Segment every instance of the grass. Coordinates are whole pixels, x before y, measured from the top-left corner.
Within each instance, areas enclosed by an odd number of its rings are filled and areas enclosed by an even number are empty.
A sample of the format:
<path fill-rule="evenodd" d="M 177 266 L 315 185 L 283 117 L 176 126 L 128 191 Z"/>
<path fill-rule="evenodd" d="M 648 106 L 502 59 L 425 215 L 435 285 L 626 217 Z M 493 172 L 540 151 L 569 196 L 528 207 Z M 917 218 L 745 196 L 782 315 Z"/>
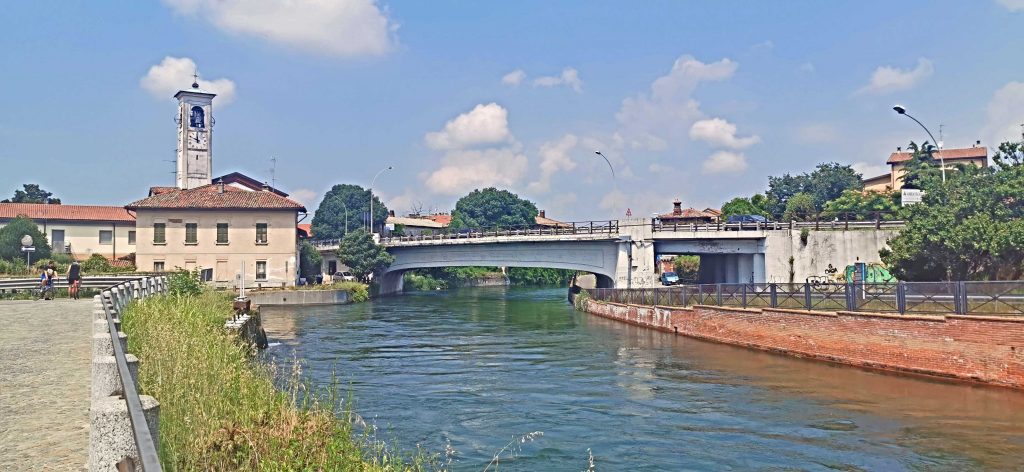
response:
<path fill-rule="evenodd" d="M 301 372 L 294 370 L 282 380 L 272 368 L 252 362 L 249 349 L 222 329 L 223 323 L 230 314 L 230 296 L 208 291 L 195 297 L 160 296 L 134 303 L 125 312 L 122 326 L 129 338 L 129 351 L 140 358 L 139 381 L 143 392 L 156 398 L 160 403 L 159 443 L 161 460 L 166 470 L 269 471 L 304 470 L 356 471 L 383 471 L 430 470 L 436 467 L 432 458 L 421 452 L 411 455 L 402 455 L 353 427 L 352 422 L 337 419 L 356 417 L 333 385 L 317 391 L 301 380 Z M 283 387 L 279 390 L 275 385 L 276 378 Z"/>

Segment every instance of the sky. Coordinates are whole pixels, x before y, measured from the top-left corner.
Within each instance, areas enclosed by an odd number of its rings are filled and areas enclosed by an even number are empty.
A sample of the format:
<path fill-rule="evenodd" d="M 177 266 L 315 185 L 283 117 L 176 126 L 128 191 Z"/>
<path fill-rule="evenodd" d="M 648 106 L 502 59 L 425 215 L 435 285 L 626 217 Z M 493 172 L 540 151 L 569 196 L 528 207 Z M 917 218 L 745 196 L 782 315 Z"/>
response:
<path fill-rule="evenodd" d="M 820 162 L 848 163 L 868 177 L 886 172 L 885 160 L 896 147 L 928 139 L 916 124 L 890 110 L 900 103 L 950 148 L 1020 139 L 1024 121 L 1023 0 L 698 2 L 528 1 L 504 2 L 332 0 L 169 0 L 146 2 L 67 2 L 42 0 L 7 4 L 0 19 L 0 85 L 0 195 L 10 195 L 25 182 L 40 183 L 66 203 L 120 205 L 145 197 L 149 186 L 173 185 L 176 129 L 174 92 L 189 86 L 197 69 L 202 87 L 216 92 L 213 161 L 215 176 L 237 171 L 268 182 L 276 158 L 275 184 L 314 211 L 325 191 L 338 182 L 368 186 L 381 169 L 374 190 L 396 213 L 450 211 L 458 197 L 490 185 L 511 190 L 563 221 L 601 220 L 669 211 L 675 197 L 696 208 L 717 207 L 731 198 L 765 191 L 768 176 L 809 171 Z M 608 157 L 614 173 L 595 150 Z"/>

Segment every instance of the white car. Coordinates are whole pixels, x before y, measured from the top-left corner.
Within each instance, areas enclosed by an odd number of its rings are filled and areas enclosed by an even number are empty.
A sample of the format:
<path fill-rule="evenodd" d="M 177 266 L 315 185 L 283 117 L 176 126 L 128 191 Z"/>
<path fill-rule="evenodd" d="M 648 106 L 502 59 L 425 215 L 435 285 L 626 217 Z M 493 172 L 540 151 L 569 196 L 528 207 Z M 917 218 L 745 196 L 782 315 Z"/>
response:
<path fill-rule="evenodd" d="M 346 271 L 340 271 L 335 273 L 332 277 L 332 281 L 356 281 L 356 279 L 350 272 Z"/>

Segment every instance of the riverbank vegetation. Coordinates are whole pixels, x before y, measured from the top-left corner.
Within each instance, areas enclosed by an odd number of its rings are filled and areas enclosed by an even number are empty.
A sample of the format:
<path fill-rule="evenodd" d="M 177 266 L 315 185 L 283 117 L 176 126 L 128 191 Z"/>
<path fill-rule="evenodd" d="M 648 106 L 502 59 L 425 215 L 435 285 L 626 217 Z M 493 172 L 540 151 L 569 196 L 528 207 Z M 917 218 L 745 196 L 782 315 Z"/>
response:
<path fill-rule="evenodd" d="M 441 290 L 459 287 L 487 285 L 493 285 L 495 280 L 503 281 L 507 279 L 509 285 L 520 286 L 567 286 L 576 271 L 568 270 L 540 268 L 507 268 L 504 273 L 498 267 L 447 267 L 443 268 L 418 269 L 406 272 L 404 279 L 405 290 Z"/>
<path fill-rule="evenodd" d="M 161 403 L 159 441 L 161 460 L 167 470 L 330 470 L 373 471 L 428 470 L 434 467 L 426 454 L 402 455 L 354 428 L 351 422 L 337 419 L 357 417 L 335 387 L 318 390 L 303 382 L 298 367 L 283 379 L 272 369 L 252 362 L 249 348 L 223 329 L 223 323 L 231 314 L 231 300 L 228 294 L 205 291 L 197 296 L 160 296 L 133 303 L 123 315 L 123 330 L 128 334 L 129 350 L 140 359 L 139 380 L 143 393 L 154 397 Z"/>

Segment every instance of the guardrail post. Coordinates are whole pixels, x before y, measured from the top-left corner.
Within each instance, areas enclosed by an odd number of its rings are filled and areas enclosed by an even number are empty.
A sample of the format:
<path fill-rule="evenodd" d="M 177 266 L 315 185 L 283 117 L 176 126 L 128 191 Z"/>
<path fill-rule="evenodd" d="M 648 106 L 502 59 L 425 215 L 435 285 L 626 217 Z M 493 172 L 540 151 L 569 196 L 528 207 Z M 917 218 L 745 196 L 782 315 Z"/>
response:
<path fill-rule="evenodd" d="M 680 306 L 686 307 L 688 299 L 687 294 L 687 286 L 683 286 L 681 289 L 681 294 L 682 298 L 681 301 Z"/>
<path fill-rule="evenodd" d="M 956 306 L 958 314 L 968 314 L 969 310 L 969 301 L 966 283 L 965 281 L 960 281 L 956 283 L 955 298 L 958 302 Z"/>
<path fill-rule="evenodd" d="M 805 306 L 806 310 L 810 311 L 812 307 L 811 288 L 812 290 L 811 284 L 805 282 L 804 286 L 804 290 Z"/>
<path fill-rule="evenodd" d="M 778 304 L 777 295 L 777 285 L 774 283 L 769 284 L 770 302 L 770 308 L 777 308 Z"/>
<path fill-rule="evenodd" d="M 906 308 L 906 296 L 905 283 L 901 281 L 897 283 L 896 292 L 897 309 L 900 314 L 905 314 Z"/>
<path fill-rule="evenodd" d="M 743 283 L 741 291 L 742 291 L 742 306 L 743 308 L 747 308 L 747 284 Z"/>
<path fill-rule="evenodd" d="M 722 306 L 722 285 L 723 284 L 720 283 L 716 284 L 716 302 L 718 306 Z"/>
<path fill-rule="evenodd" d="M 856 311 L 856 289 L 852 284 L 848 283 L 844 285 L 844 293 L 846 301 L 846 307 L 848 311 Z"/>
<path fill-rule="evenodd" d="M 703 288 L 701 284 L 697 284 L 698 290 L 698 294 L 697 305 L 703 305 Z"/>

